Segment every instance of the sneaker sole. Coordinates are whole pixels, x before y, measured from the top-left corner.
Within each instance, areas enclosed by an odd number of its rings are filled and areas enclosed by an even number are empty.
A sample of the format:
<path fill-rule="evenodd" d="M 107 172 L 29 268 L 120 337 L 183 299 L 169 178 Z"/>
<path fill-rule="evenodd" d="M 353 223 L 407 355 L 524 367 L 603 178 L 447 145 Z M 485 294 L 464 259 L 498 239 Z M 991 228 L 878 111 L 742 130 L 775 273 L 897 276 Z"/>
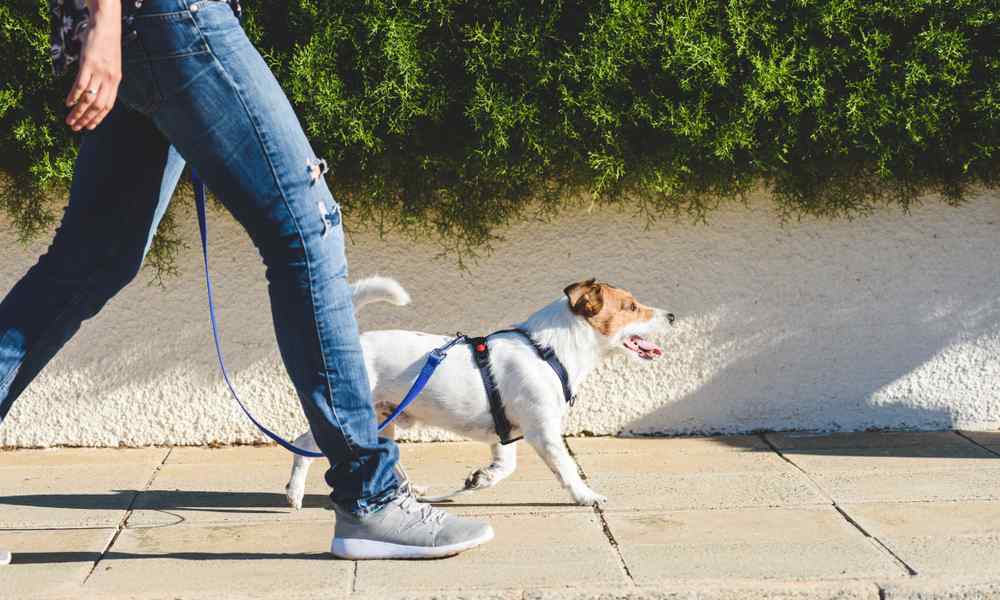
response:
<path fill-rule="evenodd" d="M 429 559 L 449 557 L 491 541 L 494 537 L 494 530 L 490 527 L 487 532 L 478 538 L 450 545 L 437 547 L 411 546 L 373 540 L 352 538 L 334 538 L 331 545 L 331 553 L 338 558 L 353 560 L 407 559 Z"/>
<path fill-rule="evenodd" d="M 12 560 L 12 554 L 7 551 L 0 551 L 0 565 L 9 565 Z"/>

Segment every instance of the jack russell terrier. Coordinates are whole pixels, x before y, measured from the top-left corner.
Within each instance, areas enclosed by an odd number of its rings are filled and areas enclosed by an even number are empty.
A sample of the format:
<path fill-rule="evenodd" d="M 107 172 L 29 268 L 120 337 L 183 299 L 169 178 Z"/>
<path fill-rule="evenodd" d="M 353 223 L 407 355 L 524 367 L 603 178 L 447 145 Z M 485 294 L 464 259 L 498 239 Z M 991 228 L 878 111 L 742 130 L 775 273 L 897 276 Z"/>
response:
<path fill-rule="evenodd" d="M 580 506 L 607 502 L 605 497 L 587 487 L 562 440 L 562 419 L 568 407 L 568 392 L 555 368 L 540 358 L 540 349 L 551 348 L 568 377 L 568 390 L 578 390 L 589 373 L 613 352 L 625 352 L 639 361 L 651 361 L 663 355 L 661 348 L 647 339 L 674 323 L 674 314 L 641 304 L 627 291 L 592 279 L 568 285 L 560 298 L 543 307 L 518 326 L 523 333 L 505 330 L 489 337 L 488 369 L 502 402 L 500 410 L 513 430 L 522 434 Z M 469 474 L 464 488 L 448 496 L 422 499 L 433 502 L 461 493 L 492 487 L 513 473 L 517 465 L 515 444 L 499 444 L 496 417 L 484 384 L 489 375 L 481 374 L 474 359 L 476 348 L 467 344 L 456 344 L 439 367 L 420 396 L 396 420 L 404 427 L 420 421 L 491 445 L 492 463 Z M 387 416 L 404 396 L 421 369 L 429 352 L 447 342 L 450 337 L 410 331 L 366 331 L 360 338 L 376 411 Z M 353 283 L 353 298 L 356 309 L 375 302 L 388 302 L 403 307 L 411 298 L 397 281 L 383 277 L 372 277 Z M 301 508 L 307 474 L 312 459 L 296 455 L 285 493 L 292 508 Z M 318 452 L 312 435 L 308 431 L 297 438 L 295 445 Z M 394 425 L 388 426 L 383 434 L 394 437 Z"/>

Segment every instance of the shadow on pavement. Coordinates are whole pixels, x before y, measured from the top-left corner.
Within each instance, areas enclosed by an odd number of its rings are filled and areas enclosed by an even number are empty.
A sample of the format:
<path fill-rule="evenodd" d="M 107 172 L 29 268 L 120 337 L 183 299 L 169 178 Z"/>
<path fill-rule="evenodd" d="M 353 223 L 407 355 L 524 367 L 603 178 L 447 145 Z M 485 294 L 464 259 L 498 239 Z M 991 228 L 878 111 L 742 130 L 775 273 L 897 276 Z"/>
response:
<path fill-rule="evenodd" d="M 116 490 L 107 493 L 63 494 L 37 494 L 0 496 L 0 508 L 6 505 L 51 508 L 92 510 L 123 510 L 130 506 L 136 494 L 140 494 L 132 508 L 136 510 L 176 510 L 243 513 L 267 513 L 291 511 L 284 495 L 271 493 L 212 491 L 149 491 L 140 493 L 136 490 Z M 313 494 L 305 496 L 303 503 L 304 508 L 329 508 L 329 496 Z"/>
<path fill-rule="evenodd" d="M 20 552 L 14 554 L 12 565 L 27 565 L 73 563 L 94 563 L 100 559 L 102 563 L 110 560 L 165 559 L 199 561 L 231 560 L 235 561 L 256 560 L 331 560 L 330 553 L 293 553 L 229 552 L 210 553 L 206 552 L 177 552 L 142 554 L 112 551 L 106 553 L 81 551 L 82 552 Z"/>

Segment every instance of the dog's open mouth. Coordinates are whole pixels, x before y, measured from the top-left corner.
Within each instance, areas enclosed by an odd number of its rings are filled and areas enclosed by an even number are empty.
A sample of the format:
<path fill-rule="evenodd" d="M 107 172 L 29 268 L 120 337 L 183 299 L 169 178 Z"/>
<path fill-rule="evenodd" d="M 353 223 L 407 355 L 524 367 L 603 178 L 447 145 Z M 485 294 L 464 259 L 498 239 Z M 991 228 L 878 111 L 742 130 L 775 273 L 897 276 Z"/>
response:
<path fill-rule="evenodd" d="M 647 360 L 652 360 L 663 355 L 662 349 L 655 344 L 638 335 L 632 335 L 625 339 L 624 346 L 628 349 L 634 352 L 640 357 Z"/>

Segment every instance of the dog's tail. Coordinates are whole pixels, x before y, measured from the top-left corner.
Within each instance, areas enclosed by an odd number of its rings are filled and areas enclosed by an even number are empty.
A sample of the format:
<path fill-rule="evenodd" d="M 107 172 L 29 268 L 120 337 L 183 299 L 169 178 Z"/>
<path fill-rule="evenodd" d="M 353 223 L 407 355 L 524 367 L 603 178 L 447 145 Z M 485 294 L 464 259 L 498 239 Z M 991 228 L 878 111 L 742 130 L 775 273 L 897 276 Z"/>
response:
<path fill-rule="evenodd" d="M 353 292 L 353 301 L 356 310 L 368 304 L 379 302 L 387 302 L 399 306 L 410 304 L 411 298 L 404 288 L 395 279 L 379 276 L 372 276 L 355 282 L 351 284 Z"/>

